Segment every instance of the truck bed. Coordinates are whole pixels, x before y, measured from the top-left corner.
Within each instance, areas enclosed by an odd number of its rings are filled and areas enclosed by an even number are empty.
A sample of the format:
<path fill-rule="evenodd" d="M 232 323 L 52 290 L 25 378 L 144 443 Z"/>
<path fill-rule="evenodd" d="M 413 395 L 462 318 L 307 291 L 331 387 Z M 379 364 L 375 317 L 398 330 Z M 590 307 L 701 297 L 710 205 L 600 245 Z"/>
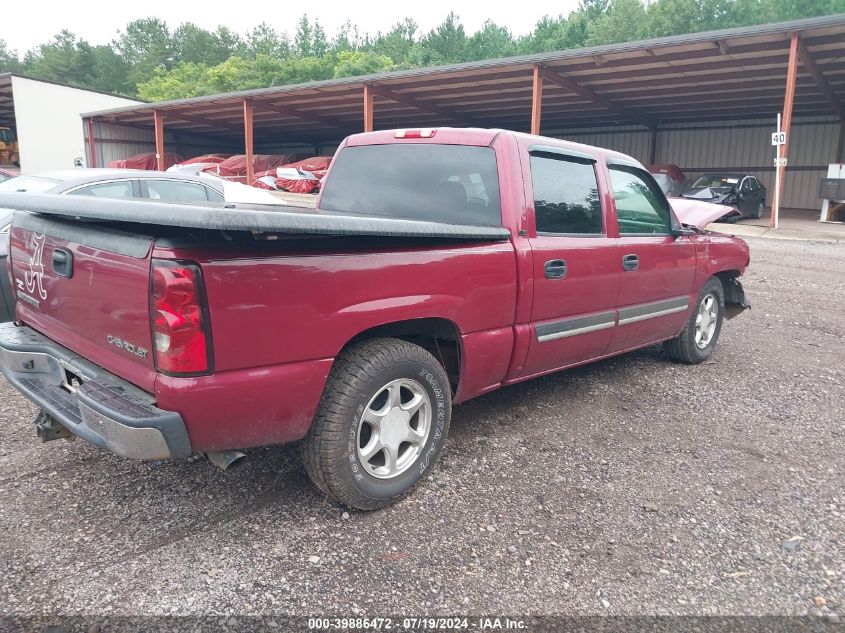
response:
<path fill-rule="evenodd" d="M 142 200 L 99 199 L 87 196 L 63 196 L 48 194 L 12 192 L 0 194 L 0 208 L 79 219 L 179 227 L 196 229 L 306 235 L 347 235 L 428 238 L 470 241 L 505 241 L 511 236 L 506 228 L 475 226 L 390 218 L 371 215 L 335 215 L 304 207 L 270 207 L 257 205 L 223 204 L 196 205 L 165 203 Z"/>

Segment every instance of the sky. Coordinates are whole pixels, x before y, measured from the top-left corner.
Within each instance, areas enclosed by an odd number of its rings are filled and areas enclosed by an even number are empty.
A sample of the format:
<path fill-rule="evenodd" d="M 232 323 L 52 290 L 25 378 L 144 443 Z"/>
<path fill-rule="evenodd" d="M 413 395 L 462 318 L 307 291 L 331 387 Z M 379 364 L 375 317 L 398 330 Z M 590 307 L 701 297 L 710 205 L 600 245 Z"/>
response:
<path fill-rule="evenodd" d="M 205 0 L 201 2 L 180 0 L 10 0 L 4 3 L 3 17 L 0 21 L 0 38 L 21 56 L 29 49 L 47 41 L 62 29 L 67 29 L 94 45 L 109 43 L 126 23 L 139 18 L 154 16 L 164 19 L 173 30 L 180 23 L 189 21 L 210 30 L 222 24 L 239 33 L 244 33 L 262 22 L 266 22 L 278 30 L 293 33 L 299 17 L 304 13 L 319 20 L 329 36 L 333 36 L 340 25 L 349 19 L 363 33 L 386 31 L 395 23 L 407 17 L 414 18 L 424 33 L 439 24 L 453 10 L 459 15 L 468 33 L 476 31 L 487 18 L 507 27 L 516 35 L 526 34 L 545 15 L 567 14 L 578 6 L 578 0 L 532 0 L 526 4 L 507 2 L 482 2 L 478 0 L 462 3 L 446 0 L 426 0 L 422 2 L 369 2 L 362 0 L 318 0 L 312 3 L 292 2 L 246 2 L 235 0 Z"/>

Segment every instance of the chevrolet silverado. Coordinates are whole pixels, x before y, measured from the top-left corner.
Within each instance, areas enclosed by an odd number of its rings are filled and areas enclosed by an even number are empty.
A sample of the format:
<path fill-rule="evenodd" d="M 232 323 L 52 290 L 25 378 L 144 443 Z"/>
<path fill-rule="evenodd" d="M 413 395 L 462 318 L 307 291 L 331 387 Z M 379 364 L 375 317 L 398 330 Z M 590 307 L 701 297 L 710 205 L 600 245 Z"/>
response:
<path fill-rule="evenodd" d="M 334 157 L 316 209 L 215 204 L 183 205 L 23 193 L 0 194 L 0 207 L 17 210 L 9 233 L 10 277 L 17 300 L 15 322 L 0 326 L 0 366 L 7 380 L 38 406 L 37 431 L 44 441 L 74 435 L 122 456 L 143 459 L 181 458 L 201 452 L 217 463 L 226 451 L 301 440 L 304 467 L 319 489 L 347 506 L 373 510 L 398 500 L 429 472 L 447 436 L 453 405 L 511 384 L 658 343 L 679 362 L 699 363 L 712 355 L 725 320 L 748 306 L 738 279 L 749 265 L 749 249 L 742 240 L 705 231 L 679 221 L 658 185 L 638 161 L 619 153 L 565 141 L 500 130 L 439 128 L 374 132 L 347 137 Z"/>

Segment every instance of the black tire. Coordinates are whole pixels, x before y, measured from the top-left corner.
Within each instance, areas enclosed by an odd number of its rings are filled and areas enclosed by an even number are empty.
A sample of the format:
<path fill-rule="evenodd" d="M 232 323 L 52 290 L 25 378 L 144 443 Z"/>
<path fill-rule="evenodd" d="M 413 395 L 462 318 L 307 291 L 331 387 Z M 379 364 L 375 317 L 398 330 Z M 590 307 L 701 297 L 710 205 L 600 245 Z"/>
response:
<path fill-rule="evenodd" d="M 764 204 L 763 202 L 760 202 L 757 207 L 752 213 L 750 217 L 754 219 L 759 219 L 762 217 L 762 213 Z"/>
<path fill-rule="evenodd" d="M 721 281 L 715 277 L 711 277 L 700 291 L 695 306 L 689 319 L 684 328 L 678 336 L 664 343 L 664 349 L 667 354 L 675 359 L 688 364 L 695 364 L 703 362 L 711 356 L 718 341 L 725 314 L 724 290 Z M 701 347 L 696 343 L 696 332 L 697 318 L 702 304 L 709 296 L 713 296 L 717 310 L 715 328 L 709 340 L 705 346 Z"/>
<path fill-rule="evenodd" d="M 326 494 L 344 505 L 361 510 L 375 510 L 394 503 L 406 494 L 427 475 L 440 452 L 448 432 L 451 416 L 451 389 L 447 375 L 438 361 L 423 348 L 399 339 L 379 338 L 353 345 L 341 352 L 330 373 L 314 422 L 303 444 L 303 462 L 309 477 Z M 428 394 L 431 412 L 427 439 L 419 443 L 419 454 L 401 473 L 389 478 L 378 478 L 369 473 L 358 453 L 359 429 L 365 411 L 392 381 L 405 380 L 414 382 Z"/>

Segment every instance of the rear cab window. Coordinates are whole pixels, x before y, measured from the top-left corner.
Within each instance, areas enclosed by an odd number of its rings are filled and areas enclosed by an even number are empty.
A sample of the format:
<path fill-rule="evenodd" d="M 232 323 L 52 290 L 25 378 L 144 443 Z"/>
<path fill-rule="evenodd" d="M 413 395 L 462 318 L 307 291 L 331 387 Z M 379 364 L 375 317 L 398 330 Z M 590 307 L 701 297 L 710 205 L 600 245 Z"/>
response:
<path fill-rule="evenodd" d="M 502 218 L 495 151 L 492 147 L 423 143 L 347 146 L 335 158 L 320 201 L 320 210 L 338 214 L 365 215 L 466 225 L 502 226 Z"/>

